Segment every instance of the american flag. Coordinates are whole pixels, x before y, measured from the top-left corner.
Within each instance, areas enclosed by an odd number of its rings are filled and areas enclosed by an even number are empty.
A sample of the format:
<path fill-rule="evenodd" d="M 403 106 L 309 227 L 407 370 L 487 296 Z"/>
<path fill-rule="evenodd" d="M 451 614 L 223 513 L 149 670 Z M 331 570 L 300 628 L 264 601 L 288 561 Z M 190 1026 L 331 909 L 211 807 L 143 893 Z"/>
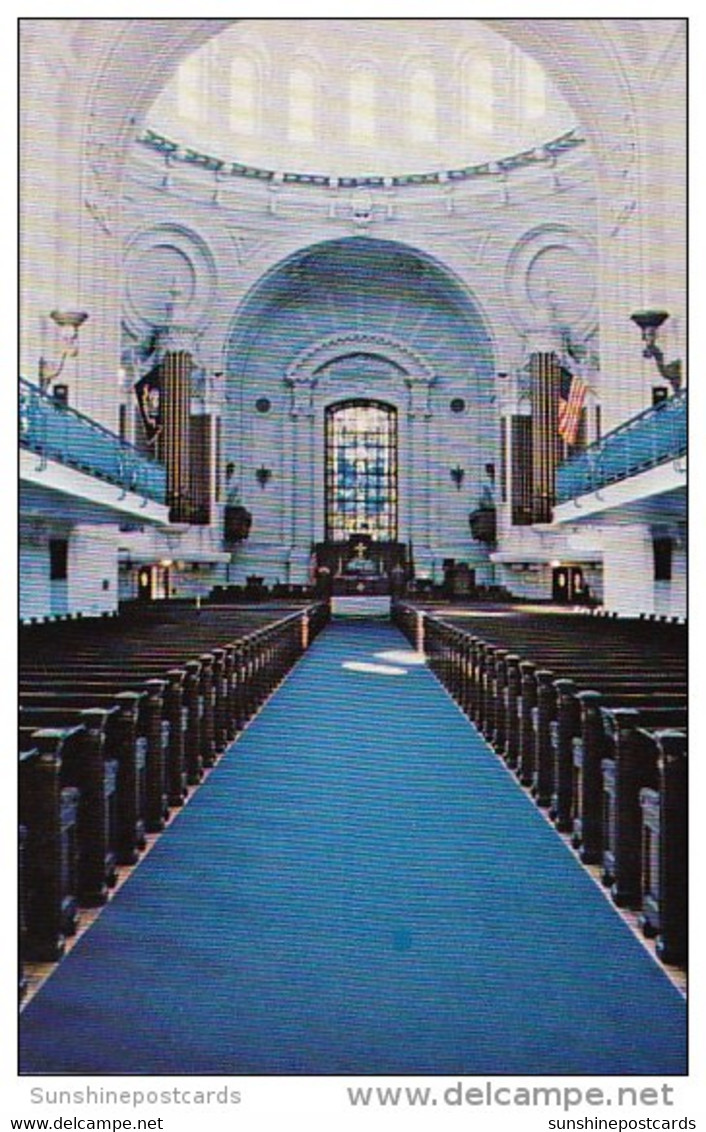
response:
<path fill-rule="evenodd" d="M 583 406 L 589 386 L 583 379 L 575 375 L 566 374 L 566 376 L 562 375 L 562 387 L 559 400 L 558 419 L 558 434 L 570 445 L 574 445 L 577 439 Z"/>

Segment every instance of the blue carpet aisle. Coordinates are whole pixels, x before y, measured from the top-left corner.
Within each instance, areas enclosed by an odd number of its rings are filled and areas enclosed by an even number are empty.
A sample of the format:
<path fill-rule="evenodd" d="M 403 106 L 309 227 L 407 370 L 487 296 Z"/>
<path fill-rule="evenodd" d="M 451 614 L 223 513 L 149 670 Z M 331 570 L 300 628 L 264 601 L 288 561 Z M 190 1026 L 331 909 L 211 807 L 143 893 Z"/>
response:
<path fill-rule="evenodd" d="M 20 1067 L 24 1073 L 421 1074 L 676 1074 L 685 1072 L 686 1004 L 427 670 L 377 654 L 408 647 L 393 627 L 372 623 L 334 625 L 325 632 L 98 920 L 22 1014 Z M 343 667 L 347 662 L 400 666 L 405 673 L 364 671 Z"/>

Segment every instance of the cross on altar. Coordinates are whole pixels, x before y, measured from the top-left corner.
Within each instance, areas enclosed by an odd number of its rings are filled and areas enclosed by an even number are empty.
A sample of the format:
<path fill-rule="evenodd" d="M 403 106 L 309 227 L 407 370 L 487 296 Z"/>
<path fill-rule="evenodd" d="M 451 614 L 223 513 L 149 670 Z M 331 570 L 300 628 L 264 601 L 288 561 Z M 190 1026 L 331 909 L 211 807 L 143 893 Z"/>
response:
<path fill-rule="evenodd" d="M 367 547 L 364 542 L 360 542 L 353 548 L 356 555 L 359 559 L 365 558 Z"/>

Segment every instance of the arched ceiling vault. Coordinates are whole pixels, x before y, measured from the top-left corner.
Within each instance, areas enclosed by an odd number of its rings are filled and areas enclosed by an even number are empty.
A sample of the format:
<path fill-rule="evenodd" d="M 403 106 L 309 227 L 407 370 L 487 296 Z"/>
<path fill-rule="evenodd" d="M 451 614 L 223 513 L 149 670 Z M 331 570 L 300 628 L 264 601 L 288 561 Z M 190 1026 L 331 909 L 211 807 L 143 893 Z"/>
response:
<path fill-rule="evenodd" d="M 493 346 L 482 313 L 473 299 L 448 271 L 407 245 L 367 237 L 333 240 L 313 245 L 277 265 L 254 288 L 234 316 L 228 339 L 228 369 L 234 372 L 247 365 L 255 353 L 259 358 L 274 352 L 288 373 L 310 372 L 338 357 L 357 352 L 382 355 L 414 375 L 473 371 L 488 392 L 493 374 Z"/>
<path fill-rule="evenodd" d="M 112 157 L 117 177 L 135 132 L 149 108 L 182 59 L 235 21 L 227 19 L 191 19 L 162 19 L 90 20 L 76 24 L 75 47 L 84 60 L 97 57 L 87 93 L 87 109 L 91 124 L 91 140 Z M 626 142 L 626 132 L 634 131 L 633 92 L 624 61 L 635 63 L 635 29 L 631 28 L 630 42 L 622 43 L 622 31 L 608 19 L 538 19 L 516 20 L 488 19 L 482 21 L 536 59 L 544 68 L 576 113 L 581 129 L 591 143 L 599 168 L 609 166 Z"/>

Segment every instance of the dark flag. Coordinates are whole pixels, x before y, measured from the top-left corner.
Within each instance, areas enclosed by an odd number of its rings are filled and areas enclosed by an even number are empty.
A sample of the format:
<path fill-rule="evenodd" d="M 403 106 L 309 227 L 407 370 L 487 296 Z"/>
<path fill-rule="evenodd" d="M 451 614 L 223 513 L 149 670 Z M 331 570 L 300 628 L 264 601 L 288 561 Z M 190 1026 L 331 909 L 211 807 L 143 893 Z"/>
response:
<path fill-rule="evenodd" d="M 574 445 L 577 439 L 583 406 L 589 386 L 583 379 L 562 369 L 561 376 L 561 388 L 558 415 L 558 432 L 568 445 Z"/>
<path fill-rule="evenodd" d="M 146 374 L 135 384 L 134 388 L 143 424 L 148 442 L 152 443 L 160 433 L 162 425 L 161 402 L 161 370 L 159 364 Z"/>

